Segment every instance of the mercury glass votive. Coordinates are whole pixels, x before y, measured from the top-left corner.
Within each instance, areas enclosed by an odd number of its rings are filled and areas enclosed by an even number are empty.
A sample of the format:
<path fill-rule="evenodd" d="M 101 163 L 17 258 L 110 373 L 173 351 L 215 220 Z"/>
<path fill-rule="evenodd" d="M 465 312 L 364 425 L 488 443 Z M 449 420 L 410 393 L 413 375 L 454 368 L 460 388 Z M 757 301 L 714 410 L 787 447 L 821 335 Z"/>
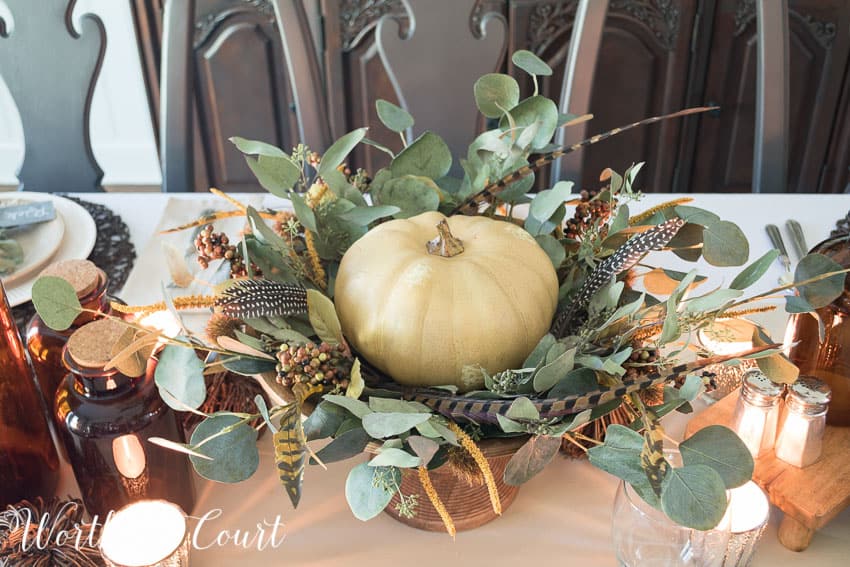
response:
<path fill-rule="evenodd" d="M 722 567 L 745 567 L 749 566 L 754 556 L 756 547 L 766 528 L 769 516 L 769 501 L 763 490 L 752 480 L 743 485 L 729 491 L 729 507 L 727 513 L 730 519 L 730 535 Z"/>
<path fill-rule="evenodd" d="M 143 500 L 125 506 L 108 519 L 103 529 L 100 544 L 100 550 L 107 567 L 189 567 L 189 532 L 185 515 L 180 507 L 164 500 Z"/>

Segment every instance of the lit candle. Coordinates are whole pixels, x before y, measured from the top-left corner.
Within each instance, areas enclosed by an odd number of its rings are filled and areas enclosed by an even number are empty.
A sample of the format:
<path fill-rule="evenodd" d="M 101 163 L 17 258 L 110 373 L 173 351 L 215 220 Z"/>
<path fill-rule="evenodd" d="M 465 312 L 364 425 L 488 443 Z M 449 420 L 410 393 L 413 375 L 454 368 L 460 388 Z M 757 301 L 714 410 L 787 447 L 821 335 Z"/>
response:
<path fill-rule="evenodd" d="M 730 490 L 729 503 L 727 513 L 730 517 L 731 534 L 723 563 L 723 567 L 742 566 L 749 565 L 755 552 L 755 548 L 766 527 L 769 516 L 769 501 L 763 490 L 754 481 L 750 481 L 740 487 Z"/>
<path fill-rule="evenodd" d="M 103 529 L 100 545 L 100 550 L 108 566 L 115 567 L 175 567 L 188 565 L 188 545 L 186 517 L 181 509 L 176 505 L 163 500 L 145 500 L 127 505 L 108 519 Z"/>

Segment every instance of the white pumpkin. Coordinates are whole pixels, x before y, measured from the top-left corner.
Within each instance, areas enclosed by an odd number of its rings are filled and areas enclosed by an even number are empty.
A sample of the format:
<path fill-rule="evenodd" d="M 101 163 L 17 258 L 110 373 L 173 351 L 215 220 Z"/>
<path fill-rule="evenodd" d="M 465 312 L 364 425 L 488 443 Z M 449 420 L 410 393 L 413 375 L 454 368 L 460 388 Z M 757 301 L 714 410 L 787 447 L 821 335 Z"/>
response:
<path fill-rule="evenodd" d="M 548 330 L 557 305 L 558 279 L 548 255 L 524 229 L 511 223 L 478 216 L 453 216 L 448 219 L 438 212 L 427 212 L 409 219 L 395 220 L 379 225 L 354 243 L 342 259 L 335 282 L 335 303 L 344 334 L 368 361 L 403 385 L 426 386 L 454 384 L 463 392 L 483 387 L 483 378 L 462 380 L 463 366 L 478 364 L 491 373 L 518 367 Z M 455 255 L 441 255 L 439 244 L 452 244 L 459 239 L 463 250 Z M 438 225 L 447 219 L 451 234 L 438 239 Z"/>

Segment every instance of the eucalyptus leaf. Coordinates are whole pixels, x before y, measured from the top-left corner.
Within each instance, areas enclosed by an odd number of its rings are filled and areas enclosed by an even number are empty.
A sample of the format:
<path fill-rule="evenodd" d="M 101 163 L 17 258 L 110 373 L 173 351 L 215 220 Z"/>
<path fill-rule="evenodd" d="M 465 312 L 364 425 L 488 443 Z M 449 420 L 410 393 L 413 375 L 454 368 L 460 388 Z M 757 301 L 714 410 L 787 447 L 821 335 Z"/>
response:
<path fill-rule="evenodd" d="M 404 109 L 388 101 L 379 98 L 376 102 L 376 110 L 379 118 L 384 125 L 393 132 L 401 133 L 414 125 L 414 118 Z"/>
<path fill-rule="evenodd" d="M 621 231 L 629 226 L 629 221 L 630 213 L 628 205 L 622 204 L 617 209 L 617 213 L 614 217 L 609 226 L 608 235 L 611 236 Z"/>
<path fill-rule="evenodd" d="M 535 391 L 540 392 L 547 391 L 564 378 L 575 366 L 575 362 L 576 348 L 571 348 L 564 352 L 554 360 L 541 368 L 534 375 L 533 383 Z"/>
<path fill-rule="evenodd" d="M 566 215 L 566 207 L 562 204 L 561 204 L 551 218 L 545 221 L 541 221 L 535 217 L 530 215 L 525 219 L 524 228 L 533 236 L 551 233 L 556 227 L 561 225 Z"/>
<path fill-rule="evenodd" d="M 543 96 L 537 95 L 524 100 L 510 110 L 509 114 L 516 126 L 526 128 L 536 124 L 537 131 L 531 145 L 532 149 L 540 149 L 549 143 L 557 127 L 559 115 L 557 107 L 553 101 Z M 510 126 L 507 114 L 500 121 L 500 128 L 504 130 Z"/>
<path fill-rule="evenodd" d="M 715 470 L 704 464 L 693 464 L 678 468 L 669 468 L 662 485 L 661 500 L 662 509 L 668 517 L 678 524 L 698 530 L 708 530 L 714 528 L 723 517 L 727 506 L 726 489 L 722 478 Z"/>
<path fill-rule="evenodd" d="M 395 492 L 389 487 L 401 484 L 401 474 L 399 470 L 393 467 L 371 467 L 366 463 L 361 463 L 350 471 L 346 481 L 345 490 L 346 498 L 350 508 L 355 517 L 362 521 L 367 521 L 377 516 L 389 503 Z M 385 482 L 378 482 L 382 477 Z"/>
<path fill-rule="evenodd" d="M 604 444 L 589 448 L 588 453 L 589 460 L 592 465 L 617 477 L 634 486 L 649 484 L 646 475 L 641 463 L 641 453 L 644 442 L 643 436 L 628 427 L 617 424 L 612 424 L 607 427 Z"/>
<path fill-rule="evenodd" d="M 257 433 L 249 424 L 243 423 L 236 425 L 241 419 L 231 414 L 214 414 L 197 425 L 189 441 L 193 450 L 199 451 L 208 458 L 189 456 L 190 460 L 197 473 L 206 479 L 224 483 L 237 483 L 248 479 L 253 475 L 259 464 L 259 456 L 256 445 Z M 228 429 L 227 433 L 219 434 Z"/>
<path fill-rule="evenodd" d="M 718 309 L 742 295 L 743 291 L 736 289 L 730 289 L 720 288 L 702 296 L 688 300 L 685 304 L 685 312 L 691 313 L 713 311 Z"/>
<path fill-rule="evenodd" d="M 341 395 L 331 394 L 327 394 L 322 398 L 330 403 L 343 407 L 356 417 L 361 419 L 372 412 L 368 405 L 362 401 Z"/>
<path fill-rule="evenodd" d="M 403 468 L 414 468 L 422 465 L 422 460 L 417 456 L 412 455 L 406 451 L 396 448 L 387 448 L 380 451 L 368 464 L 372 467 L 393 466 Z"/>
<path fill-rule="evenodd" d="M 758 368 L 768 376 L 773 382 L 787 384 L 791 384 L 795 382 L 799 376 L 800 371 L 798 367 L 794 364 L 782 353 L 778 353 L 770 356 L 757 359 Z M 754 347 L 765 346 L 774 342 L 768 336 L 757 328 L 754 332 L 753 337 L 753 343 Z"/>
<path fill-rule="evenodd" d="M 301 169 L 286 155 L 274 157 L 262 154 L 257 157 L 245 156 L 246 162 L 262 187 L 278 197 L 286 198 L 288 193 L 301 176 Z"/>
<path fill-rule="evenodd" d="M 733 280 L 729 287 L 733 289 L 743 290 L 757 282 L 762 277 L 777 258 L 779 254 L 778 250 L 774 250 L 769 251 L 741 271 Z"/>
<path fill-rule="evenodd" d="M 536 55 L 528 50 L 519 50 L 513 53 L 511 60 L 516 66 L 530 74 L 542 76 L 549 76 L 553 74 L 552 68 Z"/>
<path fill-rule="evenodd" d="M 420 459 L 422 466 L 428 466 L 432 459 L 439 449 L 439 445 L 431 439 L 425 437 L 413 435 L 407 438 L 407 443 Z"/>
<path fill-rule="evenodd" d="M 727 489 L 735 488 L 751 480 L 754 468 L 754 463 L 751 453 L 741 439 L 729 428 L 719 425 L 711 425 L 698 431 L 691 437 L 680 443 L 679 448 L 684 465 L 693 465 L 700 464 L 709 466 L 719 474 Z"/>
<path fill-rule="evenodd" d="M 160 391 L 165 391 L 182 405 L 175 404 L 167 395 L 163 397 L 167 404 L 180 412 L 187 408 L 198 409 L 205 401 L 207 392 L 203 374 L 204 364 L 196 355 L 194 349 L 170 344 L 165 346 L 159 357 L 155 372 L 155 383 Z"/>
<path fill-rule="evenodd" d="M 429 420 L 432 414 L 428 413 L 369 413 L 362 417 L 363 428 L 374 438 L 385 438 L 404 433 L 419 424 Z"/>
<path fill-rule="evenodd" d="M 272 433 L 277 433 L 277 428 L 272 422 L 269 415 L 269 411 L 265 400 L 261 394 L 257 394 L 254 399 L 255 405 L 263 418 L 266 425 Z"/>
<path fill-rule="evenodd" d="M 82 307 L 73 286 L 64 279 L 53 276 L 40 276 L 32 286 L 32 301 L 37 312 L 48 327 L 57 331 L 63 331 L 69 328 L 77 317 L 82 313 Z"/>
<path fill-rule="evenodd" d="M 686 205 L 679 205 L 674 208 L 675 215 L 684 220 L 688 223 L 692 223 L 701 225 L 705 227 L 713 225 L 721 220 L 719 216 L 712 212 L 704 209 Z"/>
<path fill-rule="evenodd" d="M 549 219 L 563 203 L 571 197 L 573 183 L 568 181 L 559 181 L 552 189 L 539 192 L 534 198 L 530 206 L 529 214 L 541 221 L 545 221 Z"/>
<path fill-rule="evenodd" d="M 566 252 L 562 244 L 551 235 L 547 234 L 535 236 L 535 239 L 540 246 L 549 257 L 553 265 L 556 270 L 560 267 L 566 257 Z"/>
<path fill-rule="evenodd" d="M 550 333 L 543 336 L 533 350 L 526 359 L 523 364 L 523 368 L 535 368 L 544 361 L 547 353 L 556 342 L 555 337 Z"/>
<path fill-rule="evenodd" d="M 303 425 L 305 436 L 307 441 L 326 438 L 334 435 L 348 415 L 345 409 L 341 406 L 325 401 L 321 401 L 314 409 L 304 422 Z"/>
<path fill-rule="evenodd" d="M 574 395 L 583 395 L 599 388 L 599 384 L 595 372 L 589 368 L 576 368 L 567 373 L 567 375 L 553 386 L 546 396 L 549 398 L 563 398 Z"/>
<path fill-rule="evenodd" d="M 483 76 L 474 83 L 474 96 L 476 104 L 481 112 L 488 118 L 499 118 L 508 110 L 516 106 L 519 101 L 520 91 L 519 86 L 515 79 L 507 75 L 494 73 L 490 73 Z"/>
<path fill-rule="evenodd" d="M 277 361 L 269 360 L 262 360 L 254 358 L 240 357 L 234 357 L 224 360 L 222 364 L 226 370 L 245 376 L 252 376 L 263 373 L 276 371 Z"/>
<path fill-rule="evenodd" d="M 497 421 L 502 431 L 509 434 L 518 433 L 526 433 L 528 429 L 527 425 L 518 422 L 497 413 Z"/>
<path fill-rule="evenodd" d="M 378 219 L 394 215 L 402 210 L 399 207 L 386 205 L 375 205 L 373 206 L 359 206 L 344 213 L 339 217 L 345 220 L 350 221 L 360 225 L 366 226 Z"/>
<path fill-rule="evenodd" d="M 288 197 L 292 203 L 294 211 L 300 223 L 307 229 L 315 233 L 318 233 L 315 215 L 313 211 L 306 203 L 303 196 L 293 192 L 289 192 Z"/>
<path fill-rule="evenodd" d="M 447 145 L 440 136 L 427 130 L 411 144 L 397 155 L 391 164 L 390 169 L 394 178 L 401 177 L 405 175 L 422 176 L 434 180 L 444 177 L 450 170 L 452 163 L 451 153 Z"/>
<path fill-rule="evenodd" d="M 391 398 L 377 397 L 369 397 L 369 407 L 373 412 L 392 413 L 425 413 L 430 412 L 430 408 L 421 403 L 417 402 Z"/>
<path fill-rule="evenodd" d="M 331 170 L 336 170 L 337 167 L 342 164 L 347 156 L 364 137 L 368 128 L 359 128 L 344 135 L 334 142 L 325 152 L 320 162 L 318 170 L 318 174 L 323 177 Z"/>
<path fill-rule="evenodd" d="M 333 344 L 339 344 L 344 342 L 341 327 L 333 302 L 320 292 L 312 289 L 308 289 L 307 294 L 308 312 L 310 323 L 319 338 L 323 341 Z"/>
<path fill-rule="evenodd" d="M 515 420 L 522 420 L 535 421 L 540 419 L 540 415 L 537 409 L 531 401 L 525 397 L 519 397 L 512 402 L 508 410 L 505 414 L 507 418 Z"/>
<path fill-rule="evenodd" d="M 371 440 L 371 438 L 362 427 L 355 427 L 340 434 L 316 453 L 317 460 L 311 458 L 310 464 L 315 464 L 319 461 L 323 463 L 330 463 L 348 459 L 362 453 Z"/>
<path fill-rule="evenodd" d="M 720 267 L 739 266 L 747 262 L 749 255 L 749 243 L 742 230 L 734 223 L 727 221 L 719 221 L 705 227 L 704 236 L 703 256 L 709 264 Z"/>
<path fill-rule="evenodd" d="M 506 484 L 514 486 L 521 485 L 543 470 L 552 460 L 559 451 L 561 444 L 561 437 L 553 437 L 536 435 L 529 438 L 527 442 L 516 452 L 507 464 L 504 474 L 504 480 Z"/>
<path fill-rule="evenodd" d="M 435 211 L 439 208 L 440 200 L 440 191 L 435 182 L 429 177 L 413 175 L 405 175 L 386 182 L 380 192 L 379 199 L 381 205 L 394 207 L 400 210 L 392 216 L 398 219 L 409 218 L 428 211 Z"/>
<path fill-rule="evenodd" d="M 240 152 L 251 155 L 260 155 L 272 157 L 285 157 L 286 153 L 282 150 L 270 144 L 261 141 L 249 140 L 236 136 L 229 138 L 229 141 L 235 145 Z"/>
<path fill-rule="evenodd" d="M 802 298 L 814 308 L 819 308 L 827 306 L 844 292 L 845 273 L 839 273 L 827 278 L 803 285 L 796 286 Z M 795 281 L 800 282 L 811 279 L 824 274 L 842 271 L 843 267 L 827 256 L 820 254 L 809 254 L 800 260 L 795 270 Z"/>

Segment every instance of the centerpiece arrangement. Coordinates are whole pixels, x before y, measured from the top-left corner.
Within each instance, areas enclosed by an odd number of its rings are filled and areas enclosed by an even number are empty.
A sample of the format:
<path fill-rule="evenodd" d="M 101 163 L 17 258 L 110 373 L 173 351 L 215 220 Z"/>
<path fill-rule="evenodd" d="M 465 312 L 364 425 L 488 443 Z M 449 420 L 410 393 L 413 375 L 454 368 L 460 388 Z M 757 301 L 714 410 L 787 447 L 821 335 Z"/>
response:
<path fill-rule="evenodd" d="M 745 298 L 744 290 L 759 281 L 776 257 L 775 250 L 748 264 L 748 242 L 739 227 L 682 199 L 635 213 L 641 195 L 636 186 L 640 165 L 600 172 L 599 186 L 577 190 L 569 180 L 529 195 L 538 169 L 564 154 L 630 128 L 705 110 L 693 109 L 632 124 L 564 149 L 550 144 L 556 130 L 591 118 L 559 114 L 554 102 L 536 93 L 521 100 L 518 82 L 504 74 L 488 74 L 475 83 L 475 102 L 494 127 L 478 136 L 459 160 L 463 175 L 452 175 L 453 156 L 438 134 L 426 131 L 409 144 L 402 134 L 399 148 L 387 148 L 367 138 L 365 128 L 345 134 L 320 156 L 301 144 L 290 153 L 262 142 L 232 138 L 264 189 L 291 202 L 288 210 L 256 210 L 216 191 L 234 207 L 173 230 L 193 230 L 200 265 L 220 264 L 221 283 L 206 296 L 165 296 L 162 304 L 114 308 L 142 315 L 156 310 L 213 309 L 204 335 L 187 330 L 173 338 L 132 322 L 111 363 L 131 373 L 160 341 L 155 379 L 162 398 L 174 409 L 201 414 L 189 444 L 161 443 L 186 454 L 203 478 L 236 483 L 253 475 L 258 467 L 257 432 L 249 423 L 260 418 L 273 434 L 277 473 L 294 507 L 299 504 L 306 467 L 370 453 L 372 459 L 352 466 L 345 492 L 354 516 L 366 521 L 386 509 L 405 522 L 430 513 L 452 534 L 473 505 L 471 498 L 443 500 L 460 486 L 479 491 L 492 514 L 500 514 L 519 486 L 543 470 L 565 441 L 588 455 L 591 463 L 627 481 L 641 497 L 678 523 L 697 529 L 712 529 L 724 514 L 727 491 L 751 477 L 753 461 L 744 445 L 729 428 L 711 427 L 679 445 L 683 466 L 674 468 L 665 457 L 661 417 L 674 410 L 685 411 L 710 380 L 698 371 L 707 365 L 753 357 L 773 381 L 794 382 L 798 372 L 769 337 L 757 328 L 752 351 L 720 357 L 701 351 L 690 336 L 720 319 L 740 317 L 774 307 L 756 302 L 784 296 L 786 310 L 804 313 L 827 304 L 843 290 L 844 271 L 825 256 L 811 255 L 799 262 L 795 282 Z M 270 407 L 257 395 L 255 411 L 204 414 L 205 376 L 224 370 L 257 378 L 286 403 Z M 81 310 L 72 289 L 59 278 L 43 277 L 35 285 L 32 298 L 45 321 L 56 328 L 67 326 Z M 695 269 L 685 273 L 650 264 L 646 254 L 662 250 L 685 261 L 741 268 L 726 287 L 701 291 L 704 279 Z M 348 169 L 346 156 L 360 143 L 373 145 L 390 156 L 390 165 L 375 172 Z M 406 110 L 378 100 L 377 112 L 385 127 L 401 134 L 415 124 Z M 536 80 L 552 70 L 529 52 L 517 52 L 512 61 Z M 244 215 L 248 227 L 238 241 L 214 230 L 217 219 Z M 179 258 L 168 258 L 176 281 L 193 278 Z M 598 437 L 582 426 L 602 422 Z M 329 440 L 314 454 L 307 442 Z"/>

